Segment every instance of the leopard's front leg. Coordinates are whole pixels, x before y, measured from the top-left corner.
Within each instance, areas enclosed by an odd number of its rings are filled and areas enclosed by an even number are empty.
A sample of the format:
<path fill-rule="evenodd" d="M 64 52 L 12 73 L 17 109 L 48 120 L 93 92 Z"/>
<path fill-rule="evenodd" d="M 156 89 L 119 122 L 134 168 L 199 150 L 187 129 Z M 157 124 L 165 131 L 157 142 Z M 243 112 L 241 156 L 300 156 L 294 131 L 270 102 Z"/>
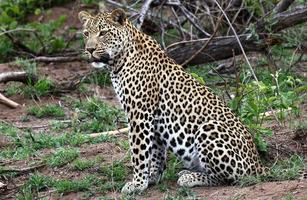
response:
<path fill-rule="evenodd" d="M 122 193 L 128 193 L 141 192 L 145 190 L 148 186 L 149 182 L 148 178 L 149 176 L 149 163 L 151 156 L 152 149 L 153 131 L 152 119 L 142 120 L 137 120 L 135 119 L 130 121 L 130 131 L 129 135 L 131 154 L 132 152 L 133 175 L 133 179 L 131 182 L 127 182 L 122 189 Z"/>

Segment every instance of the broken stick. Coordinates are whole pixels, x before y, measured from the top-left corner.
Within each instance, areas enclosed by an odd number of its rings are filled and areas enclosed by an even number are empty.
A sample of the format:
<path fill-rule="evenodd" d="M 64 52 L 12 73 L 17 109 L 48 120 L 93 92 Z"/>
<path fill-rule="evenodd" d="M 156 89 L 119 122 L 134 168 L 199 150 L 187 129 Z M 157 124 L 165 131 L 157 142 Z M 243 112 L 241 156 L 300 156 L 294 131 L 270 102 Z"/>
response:
<path fill-rule="evenodd" d="M 22 71 L 19 71 L 15 72 L 8 72 L 0 73 L 0 83 L 5 83 L 11 81 L 16 81 L 21 82 L 27 84 L 35 84 L 37 82 L 38 78 L 36 75 L 27 73 L 28 72 Z"/>
<path fill-rule="evenodd" d="M 112 131 L 109 131 L 97 133 L 89 134 L 89 136 L 93 138 L 96 137 L 103 135 L 114 135 L 122 133 L 127 133 L 129 130 L 129 128 L 123 128 L 121 129 L 116 130 Z"/>
<path fill-rule="evenodd" d="M 1 103 L 11 108 L 16 108 L 20 106 L 21 105 L 9 99 L 0 93 L 0 103 Z"/>

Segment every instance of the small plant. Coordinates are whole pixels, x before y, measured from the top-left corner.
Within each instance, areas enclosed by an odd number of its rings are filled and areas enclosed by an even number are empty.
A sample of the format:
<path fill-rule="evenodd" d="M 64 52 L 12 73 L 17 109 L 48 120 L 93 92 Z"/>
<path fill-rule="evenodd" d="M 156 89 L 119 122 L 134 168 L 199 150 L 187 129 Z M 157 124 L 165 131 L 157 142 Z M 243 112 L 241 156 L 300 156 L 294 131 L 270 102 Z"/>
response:
<path fill-rule="evenodd" d="M 180 187 L 177 191 L 175 195 L 166 195 L 165 200 L 177 200 L 194 199 L 202 199 L 200 198 L 196 197 L 195 193 L 191 190 L 191 188 L 184 187 Z"/>
<path fill-rule="evenodd" d="M 238 181 L 238 185 L 241 187 L 245 187 L 257 184 L 262 182 L 262 178 L 259 176 L 245 176 L 241 178 Z"/>
<path fill-rule="evenodd" d="M 14 137 L 18 136 L 17 135 L 18 129 L 11 125 L 6 123 L 0 122 L 0 134 L 3 135 Z"/>
<path fill-rule="evenodd" d="M 107 86 L 111 85 L 111 80 L 109 75 L 106 71 L 102 70 L 92 74 L 90 76 L 86 78 L 84 82 L 87 83 L 96 84 L 100 86 L 104 86 L 108 85 Z"/>
<path fill-rule="evenodd" d="M 297 179 L 300 175 L 300 171 L 304 169 L 305 166 L 304 165 L 306 158 L 301 157 L 297 155 L 293 155 L 295 156 L 291 156 L 289 159 L 281 160 L 271 167 L 270 172 L 270 174 L 268 178 L 275 181 L 278 180 L 290 180 Z"/>
<path fill-rule="evenodd" d="M 52 81 L 50 79 L 46 78 L 41 78 L 43 79 L 39 79 L 34 85 L 28 85 L 23 88 L 23 92 L 21 93 L 28 97 L 39 97 L 45 95 L 49 93 L 54 89 L 54 85 Z"/>
<path fill-rule="evenodd" d="M 123 162 L 114 162 L 110 165 L 106 166 L 102 166 L 100 170 L 102 174 L 106 176 L 109 180 L 120 181 L 124 181 L 127 175 L 126 167 L 125 166 Z"/>
<path fill-rule="evenodd" d="M 36 174 L 31 175 L 28 180 L 22 187 L 20 191 L 17 195 L 18 199 L 33 199 L 39 191 L 41 191 L 47 188 L 55 188 L 57 192 L 63 194 L 71 192 L 86 191 L 88 190 L 99 181 L 98 179 L 92 176 L 87 176 L 84 178 L 80 180 L 73 180 L 61 179 L 57 180 L 52 177 L 43 175 L 43 174 L 36 173 Z M 22 198 L 26 196 L 28 198 Z"/>
<path fill-rule="evenodd" d="M 95 165 L 96 161 L 95 163 L 95 160 L 81 159 L 77 159 L 72 163 L 72 167 L 76 170 L 82 171 L 91 167 Z"/>
<path fill-rule="evenodd" d="M 9 84 L 5 89 L 5 94 L 8 96 L 12 96 L 17 94 L 21 94 L 22 92 L 22 90 L 19 84 L 16 84 L 12 83 L 14 84 Z"/>
<path fill-rule="evenodd" d="M 58 105 L 48 104 L 47 105 L 39 106 L 33 106 L 27 109 L 27 113 L 30 115 L 32 115 L 39 118 L 46 117 L 63 117 L 65 114 L 63 108 Z"/>
<path fill-rule="evenodd" d="M 171 154 L 170 153 L 170 158 L 168 162 L 167 163 L 167 167 L 164 173 L 163 174 L 163 178 L 167 180 L 177 180 L 178 177 L 177 174 L 182 167 L 181 162 L 177 159 L 175 155 Z"/>
<path fill-rule="evenodd" d="M 19 191 L 16 196 L 16 199 L 21 200 L 27 199 L 28 200 L 33 199 L 37 196 L 38 192 L 44 189 L 48 188 L 52 185 L 54 181 L 51 177 L 47 176 L 37 173 L 35 173 L 30 176 L 27 182 L 23 185 Z"/>
<path fill-rule="evenodd" d="M 60 167 L 69 163 L 76 159 L 79 155 L 79 151 L 77 149 L 69 148 L 67 149 L 61 148 L 58 150 L 52 155 L 47 157 L 46 160 L 47 164 L 51 167 Z"/>
<path fill-rule="evenodd" d="M 242 177 L 238 182 L 238 184 L 242 187 L 253 185 L 264 181 L 276 181 L 289 180 L 293 180 L 299 178 L 300 174 L 300 173 L 304 168 L 304 163 L 306 159 L 302 157 L 295 155 L 287 159 L 278 161 L 277 163 L 273 165 L 267 173 L 263 175 L 250 176 Z"/>
<path fill-rule="evenodd" d="M 87 177 L 81 180 L 59 180 L 57 181 L 53 184 L 57 191 L 62 194 L 71 192 L 86 191 L 90 189 L 90 187 L 96 182 L 94 182 L 92 177 Z"/>
<path fill-rule="evenodd" d="M 76 123 L 72 126 L 74 127 L 76 132 L 80 131 L 84 132 L 98 132 L 110 130 L 114 130 L 116 126 L 115 121 L 118 116 L 122 116 L 123 114 L 120 110 L 114 107 L 110 107 L 105 103 L 97 98 L 90 98 L 86 100 L 74 102 L 73 106 L 75 109 L 75 118 L 77 118 L 73 121 Z M 82 123 L 82 119 L 88 119 L 83 121 Z M 81 121 L 81 123 L 78 122 Z"/>

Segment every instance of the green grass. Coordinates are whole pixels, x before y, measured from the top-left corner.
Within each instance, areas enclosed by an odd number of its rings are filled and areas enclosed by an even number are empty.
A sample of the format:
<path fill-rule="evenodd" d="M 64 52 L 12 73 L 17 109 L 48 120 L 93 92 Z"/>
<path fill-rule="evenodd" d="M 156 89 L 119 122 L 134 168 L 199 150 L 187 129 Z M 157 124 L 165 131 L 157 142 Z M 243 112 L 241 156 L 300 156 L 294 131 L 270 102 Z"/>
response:
<path fill-rule="evenodd" d="M 17 137 L 18 129 L 11 125 L 7 123 L 0 122 L 0 134 L 13 137 Z"/>
<path fill-rule="evenodd" d="M 23 94 L 28 97 L 33 97 L 31 98 L 43 96 L 48 94 L 51 93 L 54 88 L 55 87 L 53 82 L 50 79 L 46 78 L 41 78 L 33 85 L 28 85 L 23 88 Z"/>
<path fill-rule="evenodd" d="M 80 154 L 78 150 L 74 148 L 69 148 L 63 149 L 65 148 L 60 148 L 52 155 L 45 158 L 47 165 L 51 167 L 60 167 L 65 165 L 71 162 L 76 159 L 79 155 Z"/>
<path fill-rule="evenodd" d="M 53 177 L 44 175 L 39 173 L 35 173 L 30 176 L 26 183 L 22 186 L 17 195 L 17 199 L 35 199 L 35 196 L 36 198 L 38 192 L 43 191 L 47 189 L 55 189 L 58 193 L 62 194 L 66 194 L 72 192 L 88 191 L 92 189 L 94 185 L 101 184 L 102 184 L 101 180 L 95 177 L 90 175 L 85 177 L 81 179 L 72 180 L 66 179 L 56 179 Z"/>
<path fill-rule="evenodd" d="M 84 84 L 85 83 L 95 84 L 98 85 L 102 87 L 106 86 L 110 86 L 112 84 L 109 74 L 104 70 L 100 70 L 95 73 L 93 73 L 84 80 Z"/>
<path fill-rule="evenodd" d="M 55 189 L 60 193 L 62 194 L 72 192 L 85 191 L 89 190 L 94 183 L 94 178 L 92 177 L 86 177 L 86 178 L 79 180 L 59 180 L 57 181 L 53 184 Z"/>
<path fill-rule="evenodd" d="M 123 112 L 117 108 L 108 105 L 100 99 L 96 98 L 88 98 L 87 100 L 75 101 L 72 106 L 74 107 L 75 111 L 75 117 L 74 122 L 75 121 L 74 127 L 75 131 L 79 131 L 89 133 L 96 132 L 100 132 L 104 131 L 113 130 L 116 128 L 116 118 L 123 118 Z"/>
<path fill-rule="evenodd" d="M 171 154 L 169 154 L 170 156 L 169 160 L 168 160 L 166 169 L 163 174 L 163 179 L 168 180 L 173 180 L 173 181 L 178 179 L 178 177 L 177 173 L 182 169 L 182 165 L 180 161 L 177 159 L 175 155 Z"/>
<path fill-rule="evenodd" d="M 39 118 L 48 117 L 64 117 L 65 115 L 63 108 L 61 106 L 53 104 L 49 104 L 45 105 L 37 106 L 32 106 L 27 109 L 27 113 L 30 115 L 32 115 Z"/>
<path fill-rule="evenodd" d="M 83 158 L 78 158 L 80 159 L 76 159 L 72 164 L 73 169 L 76 170 L 82 171 L 89 168 L 93 167 L 96 163 L 96 160 L 92 160 L 91 158 L 91 160 Z"/>
<path fill-rule="evenodd" d="M 124 181 L 126 178 L 127 174 L 127 170 L 123 162 L 114 161 L 111 165 L 107 165 L 101 166 L 101 167 L 100 171 L 102 175 L 106 176 L 111 182 L 111 180 L 118 181 Z"/>
<path fill-rule="evenodd" d="M 55 136 L 47 132 L 41 132 L 34 134 L 30 131 L 31 132 L 25 132 L 19 135 L 17 134 L 19 130 L 16 128 L 4 123 L 0 123 L 0 133 L 10 136 L 14 145 L 4 149 L 0 150 L 0 157 L 8 159 L 15 159 L 19 160 L 28 158 L 30 156 L 39 155 L 39 150 L 46 148 L 57 148 L 62 147 L 68 145 L 78 147 L 85 143 L 94 144 L 105 142 L 116 142 L 116 137 L 107 135 L 103 135 L 93 138 L 89 137 L 88 135 L 82 134 L 78 132 L 76 133 L 64 133 L 60 135 Z"/>
<path fill-rule="evenodd" d="M 304 169 L 306 166 L 305 167 L 306 158 L 298 156 L 299 155 L 294 155 L 287 159 L 281 160 L 280 159 L 277 163 L 271 167 L 269 171 L 265 175 L 249 176 L 243 177 L 239 180 L 238 184 L 243 187 L 252 185 L 257 184 L 264 181 L 273 181 L 294 180 L 300 177 L 300 171 Z"/>
<path fill-rule="evenodd" d="M 11 83 L 12 84 L 8 84 L 5 89 L 5 95 L 10 96 L 17 95 L 15 94 L 20 94 L 22 93 L 22 89 L 20 85 L 19 84 Z"/>

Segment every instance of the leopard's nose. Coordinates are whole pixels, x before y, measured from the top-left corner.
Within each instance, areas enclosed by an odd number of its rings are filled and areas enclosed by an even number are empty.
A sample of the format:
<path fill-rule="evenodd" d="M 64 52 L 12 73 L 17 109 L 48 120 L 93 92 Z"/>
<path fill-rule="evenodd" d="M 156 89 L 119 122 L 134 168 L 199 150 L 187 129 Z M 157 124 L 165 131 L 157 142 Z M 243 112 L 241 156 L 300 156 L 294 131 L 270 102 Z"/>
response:
<path fill-rule="evenodd" d="M 91 47 L 87 47 L 86 50 L 87 51 L 91 54 L 95 51 L 95 48 Z"/>

